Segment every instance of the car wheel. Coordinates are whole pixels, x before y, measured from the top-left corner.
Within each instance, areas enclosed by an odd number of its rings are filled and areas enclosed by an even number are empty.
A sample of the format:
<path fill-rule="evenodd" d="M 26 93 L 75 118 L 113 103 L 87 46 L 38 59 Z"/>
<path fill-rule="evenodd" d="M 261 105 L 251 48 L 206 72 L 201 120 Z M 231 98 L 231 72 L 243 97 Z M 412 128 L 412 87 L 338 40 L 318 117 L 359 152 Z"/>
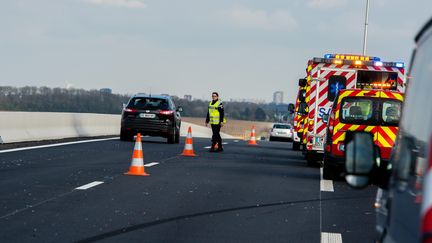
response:
<path fill-rule="evenodd" d="M 177 131 L 176 129 L 175 138 L 175 142 L 177 145 L 180 141 L 180 133 L 179 128 Z"/>
<path fill-rule="evenodd" d="M 274 139 L 275 138 L 271 137 L 270 136 L 269 141 L 274 141 Z"/>
<path fill-rule="evenodd" d="M 133 136 L 130 132 L 124 131 L 123 128 L 120 132 L 120 140 L 123 141 L 131 141 L 133 140 Z"/>
<path fill-rule="evenodd" d="M 172 132 L 168 134 L 167 141 L 168 144 L 174 144 L 175 142 L 176 133 L 176 129 L 174 128 L 173 128 Z"/>
<path fill-rule="evenodd" d="M 335 178 L 335 174 L 334 169 L 327 165 L 326 167 L 326 163 L 324 163 L 323 168 L 323 179 L 329 180 L 333 180 Z"/>
<path fill-rule="evenodd" d="M 299 151 L 300 149 L 300 142 L 295 142 L 294 140 L 293 145 L 293 150 L 295 151 Z"/>

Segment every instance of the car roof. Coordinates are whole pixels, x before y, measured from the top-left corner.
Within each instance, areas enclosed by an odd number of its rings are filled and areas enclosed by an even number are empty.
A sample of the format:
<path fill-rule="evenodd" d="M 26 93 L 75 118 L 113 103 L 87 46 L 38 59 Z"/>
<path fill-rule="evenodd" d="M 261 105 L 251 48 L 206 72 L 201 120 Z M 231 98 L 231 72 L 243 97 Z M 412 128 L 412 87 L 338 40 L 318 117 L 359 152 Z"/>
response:
<path fill-rule="evenodd" d="M 416 44 L 418 42 L 421 37 L 422 39 L 422 37 L 431 26 L 432 28 L 432 17 L 421 29 L 417 35 L 416 34 L 415 40 Z"/>
<path fill-rule="evenodd" d="M 163 95 L 152 95 L 144 94 L 138 93 L 140 94 L 136 94 L 131 97 L 134 98 L 149 98 L 164 99 L 171 99 L 171 97 Z"/>

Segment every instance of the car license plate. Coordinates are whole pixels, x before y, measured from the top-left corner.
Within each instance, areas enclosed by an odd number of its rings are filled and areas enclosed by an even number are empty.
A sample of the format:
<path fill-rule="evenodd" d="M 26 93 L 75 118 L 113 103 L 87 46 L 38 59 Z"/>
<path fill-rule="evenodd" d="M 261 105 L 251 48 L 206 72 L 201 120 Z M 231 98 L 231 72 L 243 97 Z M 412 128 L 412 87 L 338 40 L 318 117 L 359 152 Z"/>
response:
<path fill-rule="evenodd" d="M 140 118 L 155 118 L 155 114 L 151 114 L 141 113 L 139 115 Z"/>

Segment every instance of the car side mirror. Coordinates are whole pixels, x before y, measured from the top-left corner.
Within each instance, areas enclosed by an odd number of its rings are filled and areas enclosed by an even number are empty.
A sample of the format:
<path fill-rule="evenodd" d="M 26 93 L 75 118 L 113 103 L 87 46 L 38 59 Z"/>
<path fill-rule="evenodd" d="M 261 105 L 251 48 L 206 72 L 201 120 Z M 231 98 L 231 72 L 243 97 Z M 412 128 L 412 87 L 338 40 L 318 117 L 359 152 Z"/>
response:
<path fill-rule="evenodd" d="M 345 164 L 346 174 L 345 178 L 347 183 L 351 186 L 355 188 L 362 188 L 367 186 L 370 182 L 371 177 L 371 173 L 374 167 L 376 159 L 376 155 L 374 145 L 373 138 L 371 134 L 363 132 L 357 132 L 349 135 L 345 141 L 345 158 L 346 162 Z"/>
<path fill-rule="evenodd" d="M 183 111 L 183 108 L 180 106 L 178 106 L 176 110 L 176 111 L 181 112 Z"/>
<path fill-rule="evenodd" d="M 327 114 L 323 114 L 322 119 L 324 123 L 327 123 L 329 118 L 329 115 Z"/>
<path fill-rule="evenodd" d="M 299 79 L 298 85 L 301 87 L 305 87 L 307 84 L 307 80 L 303 78 L 304 79 Z"/>
<path fill-rule="evenodd" d="M 295 108 L 294 104 L 290 103 L 289 105 L 288 103 L 288 112 L 291 114 L 293 114 L 295 110 Z"/>

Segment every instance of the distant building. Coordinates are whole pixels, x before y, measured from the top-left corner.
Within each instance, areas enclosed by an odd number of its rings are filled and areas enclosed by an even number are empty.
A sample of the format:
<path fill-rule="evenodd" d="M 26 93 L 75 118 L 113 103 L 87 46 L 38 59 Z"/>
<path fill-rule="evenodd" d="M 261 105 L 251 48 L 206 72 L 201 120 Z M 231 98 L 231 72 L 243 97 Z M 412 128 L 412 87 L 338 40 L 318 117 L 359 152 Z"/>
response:
<path fill-rule="evenodd" d="M 184 95 L 184 99 L 188 101 L 192 101 L 192 95 Z"/>
<path fill-rule="evenodd" d="M 283 102 L 283 91 L 277 91 L 273 93 L 273 103 L 278 104 L 282 104 Z"/>
<path fill-rule="evenodd" d="M 167 94 L 161 94 L 161 96 L 164 96 L 169 97 L 171 95 Z"/>
<path fill-rule="evenodd" d="M 112 89 L 108 88 L 103 88 L 99 90 L 102 94 L 103 93 L 112 94 Z"/>

